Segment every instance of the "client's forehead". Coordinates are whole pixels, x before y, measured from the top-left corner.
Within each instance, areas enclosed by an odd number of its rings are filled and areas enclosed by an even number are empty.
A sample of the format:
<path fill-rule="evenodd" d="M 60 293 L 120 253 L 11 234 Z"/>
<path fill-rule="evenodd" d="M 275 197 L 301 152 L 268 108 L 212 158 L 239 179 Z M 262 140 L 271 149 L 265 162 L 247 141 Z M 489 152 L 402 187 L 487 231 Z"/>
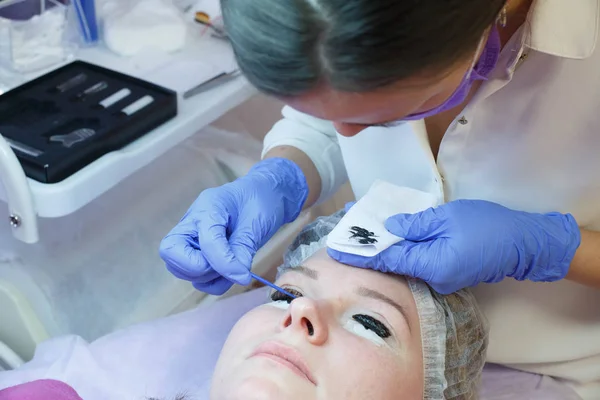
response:
<path fill-rule="evenodd" d="M 321 249 L 302 263 L 302 267 L 292 267 L 282 268 L 280 278 L 292 271 L 297 272 L 307 277 L 326 285 L 330 285 L 334 282 L 339 284 L 344 283 L 344 285 L 365 285 L 374 286 L 379 290 L 395 293 L 401 288 L 403 290 L 410 290 L 404 277 L 393 274 L 386 274 L 369 269 L 358 268 L 342 264 L 328 256 L 326 249 Z"/>

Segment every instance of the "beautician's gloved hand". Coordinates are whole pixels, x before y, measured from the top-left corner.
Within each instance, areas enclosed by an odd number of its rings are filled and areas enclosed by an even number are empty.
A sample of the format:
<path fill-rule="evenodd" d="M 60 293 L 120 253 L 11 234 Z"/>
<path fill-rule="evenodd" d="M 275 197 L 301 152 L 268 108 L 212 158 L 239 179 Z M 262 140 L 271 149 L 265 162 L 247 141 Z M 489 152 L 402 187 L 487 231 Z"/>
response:
<path fill-rule="evenodd" d="M 162 241 L 160 247 L 160 256 L 164 260 L 169 271 L 178 278 L 191 281 L 196 289 L 211 294 L 219 295 L 225 293 L 233 284 L 248 285 L 252 279 L 249 273 L 254 255 L 277 231 L 283 225 L 296 219 L 301 211 L 308 195 L 308 186 L 302 171 L 294 162 L 282 158 L 270 158 L 257 163 L 247 175 L 223 186 L 203 191 L 174 229 Z"/>
<path fill-rule="evenodd" d="M 406 239 L 371 258 L 342 253 L 329 249 L 330 256 L 345 264 L 415 277 L 424 280 L 437 292 L 447 294 L 485 282 L 490 283 L 500 281 L 506 277 L 524 280 L 549 282 L 564 279 L 581 240 L 580 230 L 573 216 L 558 213 L 538 214 L 515 211 L 491 202 L 474 200 L 459 200 L 416 214 L 400 214 L 389 218 L 386 222 L 386 228 L 393 234 Z"/>

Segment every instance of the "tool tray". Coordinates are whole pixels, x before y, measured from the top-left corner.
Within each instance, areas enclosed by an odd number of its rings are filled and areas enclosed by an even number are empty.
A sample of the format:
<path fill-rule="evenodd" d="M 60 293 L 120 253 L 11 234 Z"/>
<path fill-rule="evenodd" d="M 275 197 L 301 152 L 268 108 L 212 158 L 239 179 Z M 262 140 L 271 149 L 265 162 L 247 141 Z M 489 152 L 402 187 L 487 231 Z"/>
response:
<path fill-rule="evenodd" d="M 139 138 L 177 115 L 177 94 L 172 90 L 111 70 L 81 61 L 75 61 L 14 89 L 0 96 L 0 132 L 12 147 L 28 177 L 43 183 L 57 183 L 72 175 L 105 154 L 117 150 Z"/>

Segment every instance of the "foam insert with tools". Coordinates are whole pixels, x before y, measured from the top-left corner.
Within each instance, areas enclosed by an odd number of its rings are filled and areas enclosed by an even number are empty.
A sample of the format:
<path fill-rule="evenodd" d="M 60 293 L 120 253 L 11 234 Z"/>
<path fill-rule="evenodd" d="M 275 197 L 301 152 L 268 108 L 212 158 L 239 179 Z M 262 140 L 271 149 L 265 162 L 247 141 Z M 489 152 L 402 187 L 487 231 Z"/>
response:
<path fill-rule="evenodd" d="M 0 131 L 15 152 L 27 176 L 42 183 L 58 183 L 107 153 L 117 150 L 139 138 L 177 115 L 177 94 L 171 90 L 121 73 L 81 61 L 75 61 L 14 89 L 0 96 Z"/>

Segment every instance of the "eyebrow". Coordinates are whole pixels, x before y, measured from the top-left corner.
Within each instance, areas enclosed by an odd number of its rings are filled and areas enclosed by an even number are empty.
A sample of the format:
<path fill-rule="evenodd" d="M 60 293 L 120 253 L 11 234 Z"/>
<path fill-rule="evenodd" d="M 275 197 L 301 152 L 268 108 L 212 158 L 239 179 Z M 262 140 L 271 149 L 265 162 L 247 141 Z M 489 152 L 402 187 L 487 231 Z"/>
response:
<path fill-rule="evenodd" d="M 390 298 L 382 293 L 366 287 L 362 286 L 356 289 L 356 293 L 361 296 L 370 298 L 384 302 L 396 309 L 399 313 L 400 312 L 406 321 L 410 331 L 412 332 L 410 320 L 408 317 L 408 313 L 405 307 Z"/>
<path fill-rule="evenodd" d="M 389 297 L 378 291 L 363 286 L 359 286 L 355 292 L 360 296 L 369 298 L 381 301 L 391 306 L 401 313 L 407 323 L 410 332 L 412 332 L 412 328 L 410 320 L 406 308 Z M 304 266 L 299 266 L 297 267 L 289 268 L 284 272 L 294 271 L 302 274 L 314 280 L 318 280 L 319 273 L 316 270 L 308 268 Z"/>
<path fill-rule="evenodd" d="M 316 270 L 308 268 L 304 266 L 297 266 L 295 267 L 290 267 L 285 269 L 284 273 L 291 272 L 297 272 L 302 274 L 314 280 L 318 280 L 319 274 Z"/>

